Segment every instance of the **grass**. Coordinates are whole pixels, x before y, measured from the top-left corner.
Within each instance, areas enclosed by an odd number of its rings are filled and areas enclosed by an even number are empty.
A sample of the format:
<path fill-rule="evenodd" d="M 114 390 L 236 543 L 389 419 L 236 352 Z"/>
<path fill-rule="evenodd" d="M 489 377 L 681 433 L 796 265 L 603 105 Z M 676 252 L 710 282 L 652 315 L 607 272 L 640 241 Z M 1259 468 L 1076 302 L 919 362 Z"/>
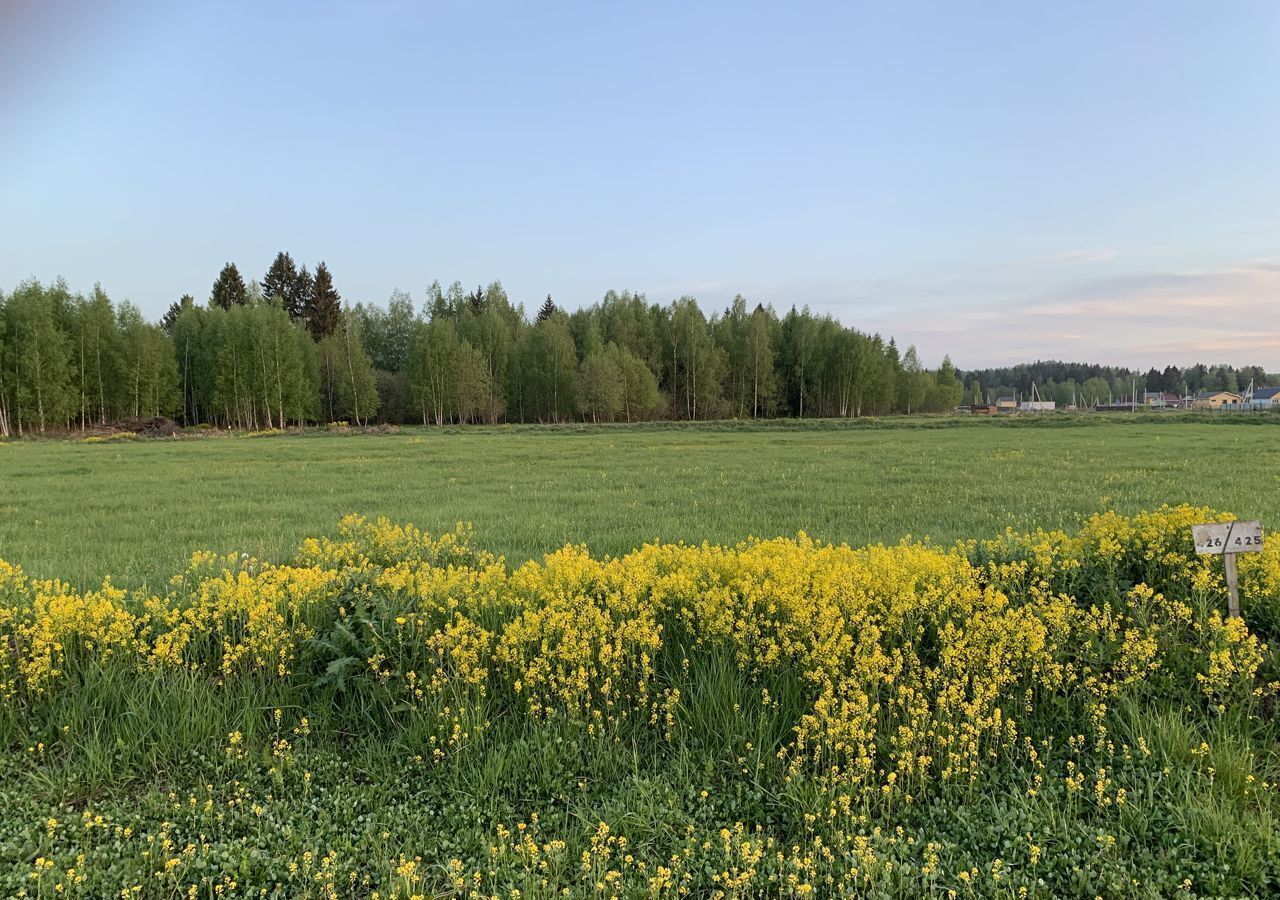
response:
<path fill-rule="evenodd" d="M 395 435 L 309 435 L 107 443 L 20 441 L 0 446 L 0 556 L 42 577 L 60 577 L 84 588 L 108 575 L 126 588 L 166 578 L 196 550 L 237 551 L 276 561 L 289 558 L 304 536 L 330 532 L 343 514 L 383 515 L 439 532 L 462 520 L 474 524 L 477 543 L 516 561 L 538 557 L 569 542 L 587 542 L 596 553 L 618 554 L 651 540 L 732 543 L 745 537 L 807 533 L 819 539 L 858 545 L 926 535 L 943 544 L 1012 527 L 1072 527 L 1085 515 L 1110 507 L 1126 513 L 1184 501 L 1280 523 L 1280 428 L 1244 425 L 1148 417 L 1148 421 L 1067 420 L 1068 428 L 984 420 L 921 419 L 863 424 L 658 426 L 581 428 L 473 428 L 449 431 L 407 429 Z"/>
<path fill-rule="evenodd" d="M 482 551 L 388 527 L 348 523 L 337 544 L 311 544 L 302 569 L 207 563 L 150 603 L 105 591 L 80 599 L 0 571 L 0 744 L 0 895 L 17 897 L 270 898 L 583 897 L 1068 897 L 1271 896 L 1280 877 L 1280 766 L 1276 655 L 1216 612 L 1224 602 L 1213 561 L 1195 555 L 1185 532 L 1207 512 L 1191 508 L 1089 521 L 1082 533 L 1013 537 L 946 553 L 914 546 L 847 552 L 780 540 L 732 552 L 673 546 L 602 564 L 569 552 L 510 573 Z M 1270 642 L 1280 600 L 1280 543 L 1241 568 L 1249 626 Z"/>
<path fill-rule="evenodd" d="M 960 614 L 957 590 L 911 605 L 930 564 L 899 547 L 854 582 L 757 560 L 733 569 L 743 582 L 680 593 L 696 574 L 660 584 L 676 606 L 655 618 L 652 675 L 635 674 L 641 646 L 626 627 L 642 619 L 600 571 L 575 562 L 421 595 L 377 582 L 378 563 L 349 573 L 291 617 L 275 638 L 296 651 L 290 668 L 220 669 L 228 644 L 269 627 L 279 598 L 259 569 L 187 645 L 185 666 L 146 666 L 103 642 L 104 607 L 43 601 L 0 580 L 0 715 L 0 895 L 23 897 L 374 897 L 464 896 L 483 880 L 483 896 L 679 896 L 661 886 L 660 865 L 672 862 L 690 896 L 1041 897 L 1271 896 L 1280 877 L 1280 659 L 1267 647 L 1252 667 L 1234 664 L 1253 637 L 1221 625 L 1222 584 L 1186 575 L 1220 570 L 1186 543 L 1186 516 L 1170 512 L 1161 530 L 1105 525 L 1140 547 L 1081 541 L 1081 570 L 1057 566 L 1047 591 L 1019 571 L 1022 550 L 1005 548 L 1015 565 L 988 573 L 1009 604 L 974 585 Z M 522 562 L 574 541 L 616 555 L 649 540 L 725 543 L 798 531 L 856 545 L 927 535 L 940 544 L 1040 526 L 1074 531 L 1085 515 L 1189 501 L 1280 524 L 1280 430 L 1261 419 L 1156 418 L 904 421 L 419 430 L 383 435 L 317 433 L 172 441 L 19 441 L 0 445 L 0 559 L 92 589 L 108 574 L 116 585 L 160 585 L 198 549 L 240 551 L 279 562 L 349 512 L 413 522 L 436 533 L 470 520 L 476 544 Z M 833 720 L 876 759 L 869 787 L 828 772 L 817 757 L 795 769 L 797 730 L 829 677 L 861 679 Z M 1242 569 L 1248 627 L 1272 645 L 1280 634 L 1280 544 Z M 54 688 L 27 692 L 11 663 L 39 640 L 59 642 Z M 972 728 L 985 735 L 978 778 L 947 779 L 942 738 Z M 551 701 L 583 678 L 603 719 L 533 715 L 523 697 Z M 838 583 L 870 619 L 810 620 L 821 587 Z M 975 698 L 1026 654 L 1042 661 L 999 689 L 998 711 L 1019 723 L 1011 734 Z M 492 633 L 472 664 L 464 644 L 430 643 L 471 621 Z M 187 583 L 165 601 L 184 614 L 222 597 Z M 1144 635 L 1157 642 L 1159 665 L 1131 679 L 1123 656 L 1143 659 Z M 412 687 L 434 671 L 456 679 L 416 700 Z M 860 691 L 876 698 L 873 731 L 858 723 Z M 37 609 L 60 633 L 16 627 Z M 678 693 L 668 723 L 650 706 L 671 689 Z M 1149 601 L 1129 588 L 1141 580 L 1165 596 Z M 519 653 L 501 656 L 495 635 L 511 635 Z M 908 661 L 897 677 L 879 669 L 891 657 Z M 635 586 L 653 573 L 637 565 L 623 583 Z M 924 776 L 910 771 L 920 752 L 932 755 Z M 110 601 L 143 616 L 140 597 Z M 824 653 L 791 657 L 810 640 Z M 1218 665 L 1220 687 L 1200 683 Z M 127 631 L 156 641 L 151 625 Z M 156 617 L 160 633 L 182 620 Z M 1059 665 L 1081 677 L 1059 683 Z"/>

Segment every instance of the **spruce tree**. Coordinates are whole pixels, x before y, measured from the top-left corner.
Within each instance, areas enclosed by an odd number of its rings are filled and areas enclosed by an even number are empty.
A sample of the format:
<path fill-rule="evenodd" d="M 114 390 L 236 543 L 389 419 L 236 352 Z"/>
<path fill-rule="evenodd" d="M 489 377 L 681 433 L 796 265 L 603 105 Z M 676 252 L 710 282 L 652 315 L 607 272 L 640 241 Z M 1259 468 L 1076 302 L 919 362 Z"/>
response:
<path fill-rule="evenodd" d="M 179 300 L 172 303 L 163 315 L 160 324 L 166 334 L 171 334 L 174 324 L 184 308 L 194 304 L 194 298 L 188 294 L 184 294 Z"/>
<path fill-rule="evenodd" d="M 264 296 L 269 300 L 276 300 L 292 315 L 298 315 L 290 306 L 295 297 L 296 284 L 299 274 L 294 261 L 288 253 L 282 251 L 278 254 L 265 275 L 261 285 Z"/>
<path fill-rule="evenodd" d="M 338 324 L 341 308 L 340 296 L 334 287 L 332 277 L 325 263 L 321 261 L 317 266 L 310 298 L 306 310 L 308 326 L 313 336 L 317 341 L 333 334 Z"/>
<path fill-rule="evenodd" d="M 304 264 L 298 271 L 288 298 L 287 308 L 293 318 L 306 320 L 314 289 L 314 278 Z"/>
<path fill-rule="evenodd" d="M 542 323 L 554 315 L 558 308 L 553 301 L 551 295 L 548 294 L 544 303 L 539 310 L 536 319 L 536 323 Z"/>
<path fill-rule="evenodd" d="M 228 262 L 224 266 L 213 286 L 211 297 L 211 303 L 228 311 L 233 305 L 244 305 L 247 296 L 246 287 L 243 279 L 234 263 Z"/>

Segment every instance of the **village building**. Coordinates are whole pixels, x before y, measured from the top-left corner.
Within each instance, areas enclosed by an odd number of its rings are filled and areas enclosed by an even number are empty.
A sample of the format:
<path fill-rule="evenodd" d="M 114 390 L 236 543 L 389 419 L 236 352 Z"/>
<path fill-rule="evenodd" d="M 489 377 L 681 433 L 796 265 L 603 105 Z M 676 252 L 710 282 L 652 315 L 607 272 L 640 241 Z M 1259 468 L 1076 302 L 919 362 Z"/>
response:
<path fill-rule="evenodd" d="M 1228 391 L 1203 391 L 1196 394 L 1191 402 L 1191 409 L 1196 410 L 1203 410 L 1218 411 L 1229 405 L 1241 404 L 1244 400 L 1239 394 Z"/>
<path fill-rule="evenodd" d="M 1175 393 L 1165 392 L 1144 392 L 1143 399 L 1143 404 L 1148 407 L 1161 409 L 1168 408 L 1181 408 L 1184 404 L 1184 399 Z"/>
<path fill-rule="evenodd" d="M 1248 408 L 1256 410 L 1280 410 L 1280 387 L 1256 388 L 1247 401 Z"/>

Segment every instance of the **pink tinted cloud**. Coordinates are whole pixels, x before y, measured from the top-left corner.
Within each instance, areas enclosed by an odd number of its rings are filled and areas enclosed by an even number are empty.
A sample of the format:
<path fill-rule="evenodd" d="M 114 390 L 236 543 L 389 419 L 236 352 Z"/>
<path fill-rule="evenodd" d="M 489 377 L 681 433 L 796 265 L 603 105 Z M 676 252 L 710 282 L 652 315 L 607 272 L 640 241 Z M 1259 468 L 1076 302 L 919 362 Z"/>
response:
<path fill-rule="evenodd" d="M 1201 272 L 1152 274 L 1086 281 L 1050 293 L 1005 300 L 980 302 L 964 308 L 910 306 L 886 314 L 875 328 L 897 335 L 900 343 L 915 343 L 926 360 L 938 360 L 946 352 L 962 369 L 1052 358 L 1141 366 L 1222 362 L 1259 365 L 1280 372 L 1280 320 L 1273 314 L 1280 295 L 1280 266 L 1265 261 Z"/>

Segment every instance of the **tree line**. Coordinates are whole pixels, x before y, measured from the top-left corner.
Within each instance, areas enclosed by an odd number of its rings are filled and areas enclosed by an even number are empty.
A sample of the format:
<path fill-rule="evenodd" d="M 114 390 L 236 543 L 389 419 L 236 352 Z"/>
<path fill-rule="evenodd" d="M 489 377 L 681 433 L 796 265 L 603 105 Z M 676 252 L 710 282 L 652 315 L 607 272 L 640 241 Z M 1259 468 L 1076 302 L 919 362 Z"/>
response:
<path fill-rule="evenodd" d="M 7 296 L 0 290 L 0 434 L 82 428 L 133 418 L 170 415 L 183 423 L 254 430 L 333 421 L 435 424 L 854 416 L 945 411 L 959 404 L 1037 393 L 1060 404 L 1097 405 L 1156 390 L 1182 396 L 1204 390 L 1243 390 L 1280 381 L 1259 367 L 1197 366 L 1140 372 L 1121 367 L 1048 361 L 958 373 L 948 358 L 934 371 L 923 366 L 915 350 L 795 306 L 780 315 L 773 307 L 741 298 L 708 316 L 690 296 L 663 305 L 636 293 L 609 291 L 600 302 L 568 313 L 548 296 L 530 316 L 496 281 L 471 290 L 432 282 L 419 306 L 407 292 L 395 291 L 387 304 L 344 304 L 324 261 L 309 269 L 281 251 L 261 278 L 246 282 L 234 262 L 223 265 L 204 303 L 187 294 L 170 306 L 158 323 L 148 323 L 133 303 L 114 303 L 98 285 L 89 295 L 73 294 L 64 282 L 25 281 Z"/>
<path fill-rule="evenodd" d="M 1225 390 L 1238 393 L 1245 391 L 1251 382 L 1255 388 L 1280 384 L 1280 375 L 1269 374 L 1260 366 L 1196 365 L 1185 368 L 1170 365 L 1160 369 L 1153 367 L 1146 372 L 1122 367 L 1054 361 L 1039 361 L 1028 364 L 963 372 L 965 402 L 981 403 L 995 400 L 998 396 L 1019 396 L 1025 399 L 1031 395 L 1033 384 L 1038 395 L 1061 406 L 1074 403 L 1081 406 L 1093 406 L 1131 399 L 1135 395 L 1140 403 L 1145 392 L 1158 392 L 1184 397 L 1204 391 Z"/>
<path fill-rule="evenodd" d="M 446 288 L 433 282 L 419 312 L 408 295 L 395 293 L 386 307 L 359 304 L 352 309 L 374 371 L 382 412 L 390 421 L 453 422 L 558 422 L 576 420 L 599 422 L 642 420 L 842 416 L 947 410 L 959 402 L 962 387 L 948 359 L 935 372 L 924 369 L 913 347 L 900 354 L 894 341 L 846 327 L 832 318 L 793 308 L 780 317 L 772 307 L 736 298 L 727 308 L 708 317 L 694 299 L 686 296 L 666 305 L 649 302 L 643 294 L 608 292 L 599 303 L 567 313 L 548 296 L 531 318 L 496 281 L 468 292 L 457 282 Z"/>
<path fill-rule="evenodd" d="M 468 423 L 856 416 L 948 410 L 962 400 L 962 383 L 948 358 L 935 371 L 924 368 L 913 346 L 900 353 L 896 343 L 795 307 L 780 315 L 771 306 L 739 298 L 709 317 L 691 296 L 660 305 L 636 293 L 611 291 L 597 304 L 568 313 L 548 296 L 531 316 L 496 282 L 470 290 L 433 282 L 420 305 L 398 290 L 386 305 L 344 304 L 323 261 L 312 271 L 282 251 L 259 280 L 246 281 L 234 263 L 224 265 L 204 303 L 187 294 L 172 304 L 158 323 L 148 323 L 130 302 L 114 303 L 98 285 L 89 296 L 71 293 L 65 282 L 24 281 L 9 295 L 0 292 L 0 434 L 82 428 L 138 417 L 171 416 L 184 423 L 254 430 L 317 422 Z"/>
<path fill-rule="evenodd" d="M 48 288 L 36 282 L 25 282 L 7 296 L 0 292 L 0 434 L 60 428 L 84 427 L 125 418 L 168 414 L 178 405 L 178 371 L 171 340 L 161 327 L 145 321 L 138 308 L 127 302 L 114 304 L 98 286 L 88 296 L 72 294 L 61 280 Z"/>

